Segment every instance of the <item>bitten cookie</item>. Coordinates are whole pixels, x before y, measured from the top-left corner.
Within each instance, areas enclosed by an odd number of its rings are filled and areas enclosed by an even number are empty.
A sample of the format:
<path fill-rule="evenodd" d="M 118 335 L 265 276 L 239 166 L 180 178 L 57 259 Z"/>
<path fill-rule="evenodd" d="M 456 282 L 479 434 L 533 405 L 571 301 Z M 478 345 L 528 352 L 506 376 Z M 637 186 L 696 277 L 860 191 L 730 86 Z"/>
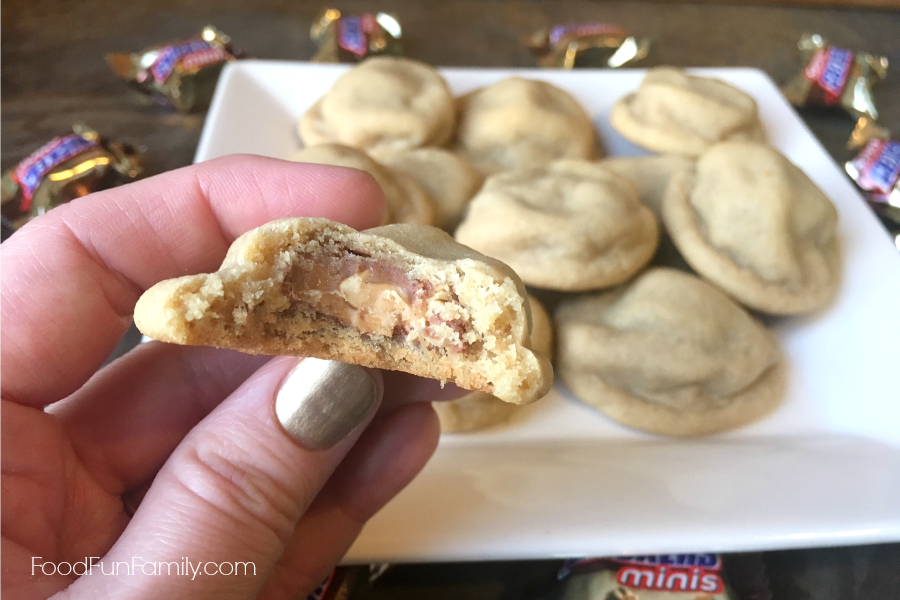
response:
<path fill-rule="evenodd" d="M 457 225 L 470 201 L 483 183 L 483 178 L 479 171 L 462 155 L 445 149 L 429 147 L 400 153 L 392 153 L 380 157 L 382 162 L 397 172 L 403 173 L 413 179 L 427 191 L 435 206 L 435 225 L 449 231 Z"/>
<path fill-rule="evenodd" d="M 364 61 L 341 76 L 321 99 L 303 115 L 299 127 L 300 136 L 306 146 L 329 142 L 336 142 L 366 150 L 400 151 L 428 145 L 442 145 L 453 135 L 455 114 L 454 100 L 445 81 L 435 69 L 423 63 L 407 59 L 390 57 L 374 57 Z"/>
<path fill-rule="evenodd" d="M 597 140 L 592 122 L 580 104 L 568 93 L 546 82 L 513 77 L 472 92 L 458 99 L 458 118 L 457 141 L 460 148 L 484 174 L 542 165 L 554 160 L 567 158 L 592 159 L 598 156 Z"/>
<path fill-rule="evenodd" d="M 733 429 L 769 413 L 780 401 L 784 393 L 786 367 L 775 336 L 723 293 L 693 275 L 670 269 L 655 268 L 647 271 L 630 284 L 602 294 L 581 297 L 562 304 L 556 316 L 558 342 L 557 355 L 560 375 L 576 396 L 624 425 L 655 433 L 680 436 L 702 435 Z"/>
<path fill-rule="evenodd" d="M 404 173 L 397 172 L 377 162 L 360 150 L 343 145 L 329 143 L 299 149 L 290 156 L 290 160 L 299 162 L 340 166 L 362 170 L 373 176 L 383 192 L 389 213 L 386 218 L 386 223 L 410 223 L 426 225 L 433 225 L 435 216 L 435 209 L 433 201 L 419 183 Z"/>
<path fill-rule="evenodd" d="M 765 135 L 758 117 L 756 102 L 746 93 L 718 79 L 689 75 L 677 69 L 662 67 L 649 70 L 636 92 L 625 96 L 614 105 L 610 114 L 610 122 L 613 128 L 633 143 L 657 152 L 698 156 L 716 142 L 735 139 L 764 141 Z"/>
<path fill-rule="evenodd" d="M 482 429 L 507 421 L 520 409 L 517 405 L 505 402 L 494 396 L 481 392 L 472 392 L 454 401 L 434 402 L 432 404 L 439 418 L 442 433 L 468 432 Z M 533 351 L 552 360 L 552 327 L 549 316 L 543 306 L 533 296 L 528 296 L 532 316 L 531 347 Z"/>
<path fill-rule="evenodd" d="M 620 283 L 640 270 L 653 256 L 658 240 L 658 226 L 652 212 L 639 202 L 635 188 L 629 181 L 596 163 L 564 159 L 543 167 L 500 173 L 489 178 L 471 204 L 465 218 L 454 235 L 458 241 L 510 265 L 527 284 L 543 288 L 567 291 L 598 289 Z"/>
<path fill-rule="evenodd" d="M 151 338 L 172 343 L 230 348 L 253 354 L 310 356 L 399 371 L 455 383 L 461 387 L 493 394 L 508 402 L 524 404 L 542 397 L 553 382 L 549 360 L 529 350 L 528 302 L 521 282 L 507 266 L 454 242 L 448 235 L 434 228 L 415 225 L 391 225 L 362 232 L 325 219 L 297 218 L 277 220 L 244 234 L 233 243 L 219 271 L 162 281 L 143 294 L 136 305 L 134 318 L 139 329 Z"/>
<path fill-rule="evenodd" d="M 696 170 L 683 173 L 674 179 L 663 201 L 663 218 L 670 236 L 684 258 L 695 271 L 747 306 L 770 314 L 792 314 L 815 310 L 828 304 L 839 288 L 841 268 L 840 251 L 836 232 L 837 212 L 828 198 L 802 171 L 770 146 L 752 142 L 726 142 L 714 146 L 697 161 Z"/>

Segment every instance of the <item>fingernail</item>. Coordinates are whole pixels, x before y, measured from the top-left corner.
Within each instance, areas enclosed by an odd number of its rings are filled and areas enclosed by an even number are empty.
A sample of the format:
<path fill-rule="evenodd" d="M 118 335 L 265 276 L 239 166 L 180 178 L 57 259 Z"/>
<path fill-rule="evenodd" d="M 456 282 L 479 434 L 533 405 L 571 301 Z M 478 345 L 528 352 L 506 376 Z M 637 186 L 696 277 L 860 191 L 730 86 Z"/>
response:
<path fill-rule="evenodd" d="M 288 376 L 276 396 L 275 408 L 277 417 L 284 428 L 298 443 L 309 449 L 320 450 L 332 447 L 361 423 L 376 403 L 377 389 L 375 382 L 363 367 L 339 362 L 305 357 Z"/>

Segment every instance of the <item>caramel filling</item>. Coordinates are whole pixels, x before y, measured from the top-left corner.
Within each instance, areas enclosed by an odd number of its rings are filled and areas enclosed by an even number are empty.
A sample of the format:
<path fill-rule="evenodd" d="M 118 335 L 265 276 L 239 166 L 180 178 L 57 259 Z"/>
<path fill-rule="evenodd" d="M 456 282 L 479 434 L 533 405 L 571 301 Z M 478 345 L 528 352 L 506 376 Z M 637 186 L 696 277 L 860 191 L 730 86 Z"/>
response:
<path fill-rule="evenodd" d="M 290 298 L 308 306 L 317 313 L 330 317 L 365 334 L 404 339 L 409 343 L 441 348 L 456 353 L 462 353 L 478 339 L 477 334 L 468 328 L 469 318 L 467 310 L 457 302 L 448 283 L 434 284 L 412 280 L 400 269 L 383 265 L 370 257 L 349 253 L 340 257 L 316 258 L 294 267 L 288 282 Z"/>

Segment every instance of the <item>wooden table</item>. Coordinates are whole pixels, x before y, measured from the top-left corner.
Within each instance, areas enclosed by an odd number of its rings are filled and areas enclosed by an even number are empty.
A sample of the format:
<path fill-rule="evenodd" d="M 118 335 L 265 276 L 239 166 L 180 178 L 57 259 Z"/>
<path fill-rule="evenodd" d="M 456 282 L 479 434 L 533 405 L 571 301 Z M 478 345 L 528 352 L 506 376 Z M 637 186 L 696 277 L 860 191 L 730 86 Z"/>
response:
<path fill-rule="evenodd" d="M 308 36 L 310 22 L 324 4 L 297 0 L 260 0 L 253 3 L 230 0 L 77 0 L 6 0 L 3 5 L 2 36 L 2 123 L 0 168 L 7 169 L 44 142 L 67 131 L 74 121 L 83 121 L 113 138 L 133 143 L 144 150 L 148 175 L 190 164 L 203 123 L 203 115 L 180 116 L 169 112 L 136 95 L 109 71 L 103 56 L 109 51 L 134 51 L 146 46 L 192 35 L 209 22 L 228 33 L 250 56 L 297 60 L 309 59 L 315 49 Z M 709 66 L 748 66 L 760 68 L 781 84 L 801 68 L 795 45 L 802 32 L 818 32 L 838 45 L 887 55 L 895 67 L 876 94 L 884 125 L 900 134 L 900 11 L 739 4 L 560 1 L 506 2 L 483 0 L 386 0 L 341 2 L 338 7 L 349 11 L 388 10 L 401 17 L 408 56 L 442 66 L 534 66 L 533 58 L 520 41 L 521 36 L 547 23 L 594 20 L 618 23 L 636 35 L 653 38 L 652 53 L 644 65 Z M 765 553 L 765 559 L 776 598 L 900 599 L 900 544 L 844 549 L 826 549 Z M 844 146 L 854 122 L 836 110 L 803 110 L 802 117 L 838 162 L 851 156 Z M 124 341 L 117 354 L 134 344 L 134 335 Z"/>

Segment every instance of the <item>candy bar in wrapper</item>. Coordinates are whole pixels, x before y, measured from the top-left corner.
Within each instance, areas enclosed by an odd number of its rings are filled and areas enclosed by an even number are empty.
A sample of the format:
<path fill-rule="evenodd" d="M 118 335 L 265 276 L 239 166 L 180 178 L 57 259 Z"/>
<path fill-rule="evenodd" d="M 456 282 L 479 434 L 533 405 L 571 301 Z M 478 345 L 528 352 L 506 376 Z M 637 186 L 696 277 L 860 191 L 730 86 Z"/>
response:
<path fill-rule="evenodd" d="M 2 217 L 4 225 L 12 229 L 17 229 L 33 218 L 38 216 L 57 206 L 79 197 L 133 180 L 141 175 L 143 170 L 141 158 L 132 146 L 105 140 L 95 131 L 81 125 L 75 125 L 72 134 L 54 139 L 30 155 L 2 177 Z"/>
<path fill-rule="evenodd" d="M 613 559 L 584 559 L 566 562 L 560 572 L 560 579 L 565 579 L 565 587 L 560 600 L 735 600 L 735 596 L 726 586 L 722 572 L 722 563 L 720 557 L 714 554 L 678 554 L 668 555 L 620 557 Z"/>
<path fill-rule="evenodd" d="M 310 35 L 320 50 L 312 57 L 311 62 L 358 62 L 369 56 L 384 55 L 402 56 L 403 52 L 401 44 L 402 30 L 397 18 L 387 13 L 365 13 L 357 15 L 343 14 L 338 9 L 330 8 L 322 12 L 312 25 Z"/>
<path fill-rule="evenodd" d="M 856 157 L 845 164 L 845 170 L 856 183 L 858 187 L 867 193 L 870 204 L 893 238 L 896 246 L 900 251 L 900 140 L 879 139 L 870 140 Z"/>
<path fill-rule="evenodd" d="M 871 139 L 857 156 L 845 164 L 845 170 L 861 189 L 869 193 L 871 201 L 890 205 L 900 208 L 900 140 Z"/>
<path fill-rule="evenodd" d="M 868 53 L 854 51 L 829 45 L 821 36 L 814 34 L 804 34 L 798 43 L 805 65 L 802 71 L 782 88 L 782 92 L 793 105 L 800 107 L 811 105 L 828 106 L 839 106 L 855 117 L 879 118 L 872 94 L 872 86 L 885 78 L 888 66 L 888 58 Z"/>
<path fill-rule="evenodd" d="M 210 25 L 204 28 L 197 37 L 147 49 L 136 53 L 112 53 L 107 55 L 107 61 L 115 73 L 143 92 L 163 104 L 172 106 L 182 113 L 207 109 L 223 65 L 238 56 L 231 44 L 230 38 Z"/>
<path fill-rule="evenodd" d="M 649 51 L 650 43 L 649 39 L 640 39 L 629 35 L 618 25 L 599 22 L 559 24 L 549 28 L 543 28 L 524 40 L 536 57 L 539 65 L 546 68 L 571 68 L 598 66 L 616 68 L 638 61 L 646 57 Z"/>

